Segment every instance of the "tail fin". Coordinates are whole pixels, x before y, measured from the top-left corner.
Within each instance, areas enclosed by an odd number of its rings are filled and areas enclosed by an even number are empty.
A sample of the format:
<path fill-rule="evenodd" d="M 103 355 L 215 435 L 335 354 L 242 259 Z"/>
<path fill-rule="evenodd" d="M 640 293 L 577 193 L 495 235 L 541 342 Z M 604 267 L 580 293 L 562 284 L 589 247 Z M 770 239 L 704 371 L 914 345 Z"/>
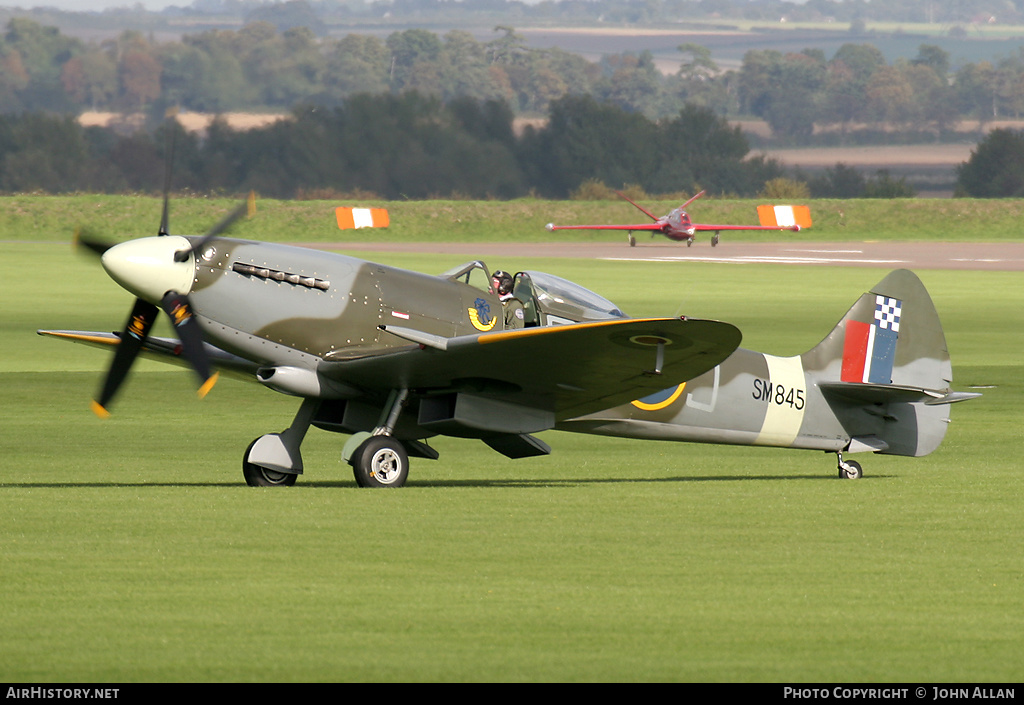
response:
<path fill-rule="evenodd" d="M 952 391 L 952 367 L 939 317 L 925 287 L 915 274 L 907 270 L 898 270 L 891 273 L 857 301 L 827 337 L 817 346 L 801 357 L 807 376 L 815 380 L 823 396 L 851 438 L 848 451 L 871 451 L 899 455 L 922 456 L 932 452 L 942 442 L 949 420 L 949 404 L 978 396 Z"/>

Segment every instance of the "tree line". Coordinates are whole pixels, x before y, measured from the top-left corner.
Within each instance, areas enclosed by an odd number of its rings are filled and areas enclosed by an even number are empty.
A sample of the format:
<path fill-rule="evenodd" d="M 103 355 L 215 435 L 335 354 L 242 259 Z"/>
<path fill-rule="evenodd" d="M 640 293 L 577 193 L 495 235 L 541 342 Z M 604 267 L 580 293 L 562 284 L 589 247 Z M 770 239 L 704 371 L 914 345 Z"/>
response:
<path fill-rule="evenodd" d="M 459 198 L 513 198 L 531 195 L 555 199 L 611 196 L 611 188 L 626 188 L 639 193 L 687 196 L 705 188 L 711 195 L 780 198 L 897 198 L 915 195 L 905 181 L 882 171 L 870 178 L 843 163 L 809 176 L 761 156 L 751 156 L 749 143 L 739 128 L 707 108 L 689 104 L 672 119 L 656 121 L 587 96 L 566 96 L 553 101 L 545 124 L 515 133 L 513 111 L 502 101 L 457 98 L 447 102 L 411 91 L 400 94 L 358 94 L 334 109 L 308 105 L 296 108 L 289 119 L 247 131 L 235 131 L 222 119 L 215 119 L 204 136 L 186 132 L 176 120 L 169 120 L 155 130 L 121 134 L 105 128 L 83 126 L 72 117 L 37 113 L 0 116 L 0 192 L 89 193 L 160 192 L 169 159 L 173 161 L 173 190 L 232 195 L 251 190 L 275 198 L 353 197 L 390 199 Z M 1000 128 L 989 133 L 957 171 L 958 194 L 979 197 L 1024 197 L 1024 133 Z"/>
<path fill-rule="evenodd" d="M 0 192 L 160 192 L 170 144 L 174 148 L 174 190 L 232 194 L 252 190 L 269 197 L 290 198 L 328 194 L 357 194 L 388 199 L 445 197 L 512 198 L 533 194 L 550 198 L 567 198 L 585 182 L 636 186 L 652 193 L 693 192 L 703 187 L 716 194 L 755 195 L 769 179 L 783 177 L 783 169 L 773 161 L 749 155 L 750 147 L 740 130 L 705 108 L 689 106 L 673 119 L 656 122 L 585 96 L 567 96 L 553 101 L 546 125 L 515 134 L 511 109 L 502 101 L 456 98 L 449 102 L 410 91 L 399 94 L 357 94 L 338 107 L 302 106 L 289 118 L 256 130 L 234 131 L 222 120 L 215 120 L 202 138 L 184 131 L 173 119 L 156 130 L 123 135 L 103 128 L 83 127 L 74 119 L 38 113 L 0 116 Z"/>
<path fill-rule="evenodd" d="M 938 46 L 922 44 L 916 57 L 889 62 L 872 44 L 845 43 L 831 58 L 816 49 L 785 53 L 773 50 L 750 50 L 738 70 L 721 71 L 706 46 L 680 44 L 680 69 L 670 76 L 658 70 L 650 53 L 608 55 L 596 63 L 562 50 L 531 50 L 513 27 L 496 26 L 494 39 L 482 42 L 460 29 L 438 35 L 423 29 L 398 30 L 383 38 L 352 33 L 339 39 L 319 38 L 307 26 L 278 31 L 270 22 L 250 22 L 236 31 L 207 31 L 160 43 L 134 30 L 102 43 L 86 43 L 24 18 L 13 18 L 0 41 L 0 114 L 25 112 L 144 111 L 159 117 L 170 107 L 213 113 L 252 110 L 286 111 L 300 103 L 336 107 L 359 93 L 399 94 L 410 90 L 448 102 L 458 97 L 504 102 L 518 115 L 546 115 L 552 102 L 567 95 L 585 95 L 654 120 L 672 118 L 688 105 L 699 105 L 727 117 L 756 116 L 767 121 L 777 138 L 804 145 L 813 139 L 847 142 L 866 130 L 911 132 L 930 139 L 941 138 L 962 118 L 984 121 L 1024 114 L 1024 52 L 992 62 L 966 63 L 953 71 L 949 54 Z"/>

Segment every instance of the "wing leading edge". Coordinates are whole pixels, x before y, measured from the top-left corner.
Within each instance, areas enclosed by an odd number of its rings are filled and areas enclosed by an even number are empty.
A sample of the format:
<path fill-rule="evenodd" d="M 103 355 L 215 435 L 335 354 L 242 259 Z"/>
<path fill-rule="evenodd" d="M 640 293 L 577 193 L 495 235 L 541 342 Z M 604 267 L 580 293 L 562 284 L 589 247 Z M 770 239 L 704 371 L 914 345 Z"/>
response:
<path fill-rule="evenodd" d="M 664 223 L 651 223 L 628 225 L 560 225 L 549 224 L 545 227 L 548 231 L 561 230 L 619 230 L 642 231 L 652 231 L 659 232 L 665 229 Z"/>
<path fill-rule="evenodd" d="M 70 341 L 102 349 L 114 349 L 120 342 L 120 337 L 117 333 L 90 331 L 60 330 L 37 330 L 38 335 Z M 182 356 L 183 352 L 181 343 L 178 339 L 149 336 L 143 344 L 141 354 L 148 358 L 189 368 L 189 362 Z M 218 369 L 239 375 L 246 379 L 250 379 L 258 369 L 258 365 L 248 360 L 226 352 L 207 343 L 203 344 L 211 363 Z"/>

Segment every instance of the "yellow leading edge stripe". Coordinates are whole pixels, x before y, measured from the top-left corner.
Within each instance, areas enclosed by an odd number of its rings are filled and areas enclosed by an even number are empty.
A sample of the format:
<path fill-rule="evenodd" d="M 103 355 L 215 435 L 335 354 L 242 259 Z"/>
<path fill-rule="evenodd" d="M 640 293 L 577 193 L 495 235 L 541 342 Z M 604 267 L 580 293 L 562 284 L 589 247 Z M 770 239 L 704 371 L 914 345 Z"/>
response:
<path fill-rule="evenodd" d="M 64 338 L 113 346 L 119 344 L 120 340 L 115 338 L 110 338 L 98 336 L 53 332 L 45 333 L 53 337 Z"/>
<path fill-rule="evenodd" d="M 624 325 L 631 323 L 641 323 L 675 321 L 680 319 L 662 318 L 648 318 L 646 319 L 617 319 L 609 321 L 602 321 L 567 325 L 547 326 L 494 333 L 481 335 L 478 339 L 479 344 L 496 342 L 513 338 L 548 334 L 569 329 L 577 329 Z"/>

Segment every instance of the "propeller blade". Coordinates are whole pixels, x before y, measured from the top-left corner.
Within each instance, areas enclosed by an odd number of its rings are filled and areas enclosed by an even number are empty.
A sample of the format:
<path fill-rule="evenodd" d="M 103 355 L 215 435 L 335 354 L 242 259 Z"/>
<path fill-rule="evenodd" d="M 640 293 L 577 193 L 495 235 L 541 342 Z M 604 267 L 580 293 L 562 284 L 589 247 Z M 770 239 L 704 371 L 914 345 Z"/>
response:
<path fill-rule="evenodd" d="M 87 251 L 88 253 L 102 256 L 106 251 L 116 243 L 103 241 L 90 231 L 79 228 L 75 232 L 73 238 L 73 247 L 81 251 Z"/>
<path fill-rule="evenodd" d="M 161 221 L 158 232 L 158 236 L 165 236 L 169 234 L 169 194 L 165 191 L 163 198 L 163 203 Z"/>
<path fill-rule="evenodd" d="M 109 416 L 108 406 L 127 375 L 155 321 L 158 311 L 156 306 L 141 299 L 137 299 L 126 324 L 98 398 L 92 402 L 92 409 L 100 418 Z"/>
<path fill-rule="evenodd" d="M 175 120 L 174 126 L 167 124 L 167 130 L 165 164 L 165 175 L 163 193 L 163 202 L 161 220 L 158 232 L 158 236 L 165 236 L 169 234 L 169 196 L 172 184 L 172 175 L 177 134 L 177 124 Z"/>
<path fill-rule="evenodd" d="M 214 238 L 226 231 L 239 219 L 243 216 L 251 217 L 255 210 L 255 194 L 251 191 L 247 198 L 227 216 L 199 239 L 188 249 L 178 251 L 175 256 L 176 261 L 183 262 L 188 260 L 189 255 L 200 251 Z"/>
<path fill-rule="evenodd" d="M 204 346 L 202 333 L 198 321 L 194 318 L 188 296 L 177 292 L 168 292 L 161 301 L 161 306 L 171 319 L 182 346 L 182 354 L 201 379 L 202 383 L 197 393 L 202 399 L 217 382 L 218 373 L 211 373 L 210 363 Z"/>

